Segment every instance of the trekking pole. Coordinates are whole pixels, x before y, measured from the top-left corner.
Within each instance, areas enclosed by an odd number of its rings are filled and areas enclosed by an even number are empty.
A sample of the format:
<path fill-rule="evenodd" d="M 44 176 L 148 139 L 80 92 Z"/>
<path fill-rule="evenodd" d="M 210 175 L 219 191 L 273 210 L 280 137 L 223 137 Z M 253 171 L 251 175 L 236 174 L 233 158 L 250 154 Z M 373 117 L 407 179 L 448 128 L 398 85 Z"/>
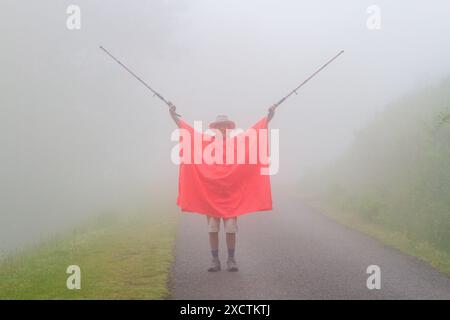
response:
<path fill-rule="evenodd" d="M 98 47 L 102 50 L 114 60 L 127 71 L 132 75 L 139 81 L 154 94 L 154 96 L 158 97 L 160 99 L 170 108 L 172 105 L 169 101 L 165 99 L 162 95 L 157 92 L 151 87 L 143 80 L 132 71 L 125 65 L 115 57 L 107 50 L 102 46 Z M 177 116 L 181 116 L 177 113 L 176 114 Z"/>
<path fill-rule="evenodd" d="M 311 79 L 327 66 L 336 59 L 342 54 L 344 53 L 344 50 L 342 50 L 336 55 L 323 65 L 316 71 L 305 80 L 293 90 L 288 94 L 278 101 L 275 105 L 275 109 L 288 98 L 293 94 L 297 94 L 298 89 L 299 89 Z"/>

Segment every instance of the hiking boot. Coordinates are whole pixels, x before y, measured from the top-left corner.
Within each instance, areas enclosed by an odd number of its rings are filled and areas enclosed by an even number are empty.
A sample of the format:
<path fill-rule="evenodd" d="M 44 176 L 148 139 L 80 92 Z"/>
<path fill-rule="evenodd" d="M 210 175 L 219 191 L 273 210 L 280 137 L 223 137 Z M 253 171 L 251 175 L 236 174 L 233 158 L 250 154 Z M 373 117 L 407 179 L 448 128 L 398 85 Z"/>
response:
<path fill-rule="evenodd" d="M 208 267 L 208 272 L 216 272 L 221 270 L 221 267 L 220 262 L 218 258 L 213 258 L 211 262 L 211 264 L 209 268 Z"/>
<path fill-rule="evenodd" d="M 234 258 L 228 258 L 227 263 L 227 271 L 232 272 L 237 272 L 239 270 L 237 266 L 237 264 Z"/>

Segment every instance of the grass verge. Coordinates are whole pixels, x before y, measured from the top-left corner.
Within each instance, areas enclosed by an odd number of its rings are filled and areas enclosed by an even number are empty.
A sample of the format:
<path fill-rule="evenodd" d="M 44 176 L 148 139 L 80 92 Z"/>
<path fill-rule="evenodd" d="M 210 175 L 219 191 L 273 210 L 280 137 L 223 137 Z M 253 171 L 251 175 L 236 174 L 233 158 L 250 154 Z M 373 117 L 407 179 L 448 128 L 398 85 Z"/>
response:
<path fill-rule="evenodd" d="M 0 262 L 0 299 L 164 299 L 169 296 L 168 279 L 173 257 L 176 217 L 168 218 L 167 211 L 164 211 L 165 216 L 146 212 L 127 217 L 111 216 L 99 218 L 89 225 L 80 228 L 67 235 L 53 239 L 37 247 L 7 257 Z M 66 281 L 69 276 L 66 272 L 68 265 L 78 265 L 81 270 L 81 290 L 67 290 Z"/>

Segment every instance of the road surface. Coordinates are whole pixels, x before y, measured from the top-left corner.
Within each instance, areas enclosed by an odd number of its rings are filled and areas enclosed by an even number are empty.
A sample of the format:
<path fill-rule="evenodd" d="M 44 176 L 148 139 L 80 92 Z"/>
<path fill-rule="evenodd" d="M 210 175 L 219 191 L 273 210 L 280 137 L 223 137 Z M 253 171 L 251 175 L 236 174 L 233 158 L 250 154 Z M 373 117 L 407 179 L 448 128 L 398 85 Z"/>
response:
<path fill-rule="evenodd" d="M 283 201 L 287 205 L 271 212 L 249 214 L 238 218 L 239 229 L 236 256 L 240 271 L 234 274 L 226 271 L 211 274 L 206 271 L 210 258 L 205 216 L 195 214 L 183 214 L 179 227 L 176 244 L 176 255 L 171 277 L 172 299 L 450 299 L 450 278 L 434 269 L 426 263 L 384 245 L 379 241 L 343 226 L 303 204 L 294 197 Z M 381 290 L 369 290 L 366 285 L 367 276 L 366 270 L 369 265 L 378 265 L 381 269 Z M 224 241 L 224 235 L 221 230 L 220 256 L 223 268 L 226 260 L 226 247 Z"/>

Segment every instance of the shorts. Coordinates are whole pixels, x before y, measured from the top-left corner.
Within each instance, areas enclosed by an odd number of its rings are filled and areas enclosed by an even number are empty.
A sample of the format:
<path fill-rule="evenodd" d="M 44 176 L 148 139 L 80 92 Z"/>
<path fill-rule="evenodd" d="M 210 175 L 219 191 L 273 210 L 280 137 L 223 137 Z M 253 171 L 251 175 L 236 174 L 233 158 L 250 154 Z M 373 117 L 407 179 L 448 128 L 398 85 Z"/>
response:
<path fill-rule="evenodd" d="M 228 233 L 236 233 L 238 229 L 237 224 L 237 217 L 227 218 L 220 218 L 211 216 L 207 216 L 207 220 L 208 230 L 209 233 L 218 232 L 220 231 L 220 221 L 223 220 L 224 228 L 225 232 Z"/>

